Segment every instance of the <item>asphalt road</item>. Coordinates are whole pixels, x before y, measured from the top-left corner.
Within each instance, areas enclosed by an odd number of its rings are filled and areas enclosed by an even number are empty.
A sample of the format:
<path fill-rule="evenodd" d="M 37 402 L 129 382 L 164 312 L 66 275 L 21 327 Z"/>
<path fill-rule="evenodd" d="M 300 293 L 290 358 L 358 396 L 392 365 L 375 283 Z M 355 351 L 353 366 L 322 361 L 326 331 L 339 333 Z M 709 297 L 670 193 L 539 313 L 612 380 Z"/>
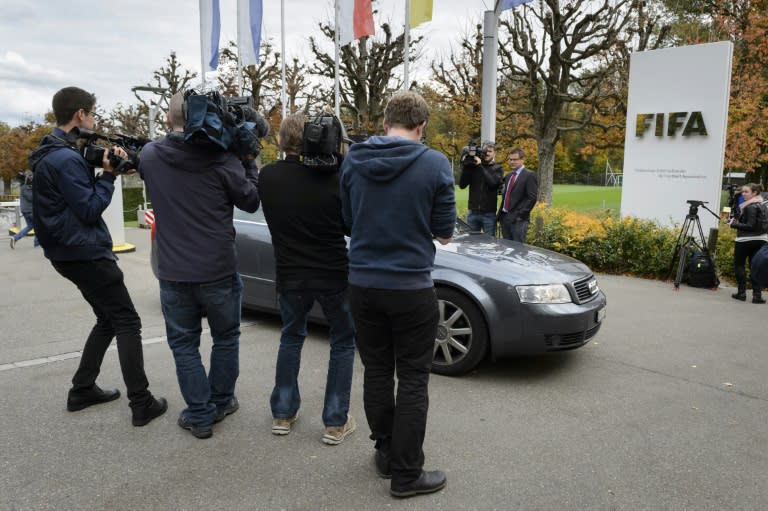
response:
<path fill-rule="evenodd" d="M 768 346 L 764 329 L 768 307 L 732 301 L 728 287 L 715 292 L 685 287 L 674 293 L 670 284 L 622 277 L 597 276 L 608 297 L 608 314 L 600 334 L 584 348 L 568 353 L 482 364 L 476 371 L 462 378 L 433 377 L 430 386 L 430 412 L 425 449 L 428 467 L 446 471 L 449 485 L 441 493 L 404 500 L 390 498 L 387 483 L 374 476 L 371 446 L 362 408 L 362 368 L 358 360 L 354 376 L 351 413 L 359 420 L 358 430 L 338 447 L 322 445 L 321 411 L 328 351 L 323 327 L 313 327 L 305 348 L 301 378 L 303 405 L 294 433 L 286 437 L 271 436 L 269 403 L 279 336 L 279 320 L 267 315 L 245 314 L 241 341 L 240 410 L 216 427 L 213 439 L 200 441 L 176 426 L 176 419 L 183 405 L 170 352 L 165 342 L 157 286 L 149 268 L 148 231 L 127 229 L 127 239 L 138 246 L 137 252 L 121 255 L 120 264 L 144 325 L 146 366 L 153 392 L 170 400 L 169 412 L 144 428 L 132 428 L 126 398 L 71 414 L 65 411 L 66 394 L 82 343 L 94 319 L 73 285 L 58 276 L 28 238 L 14 249 L 0 245 L 2 344 L 0 360 L 0 510 L 195 510 L 199 509 L 274 510 L 446 509 L 451 510 L 760 510 L 768 507 L 768 487 L 765 482 L 768 457 Z M 99 384 L 123 389 L 115 350 L 106 356 Z"/>

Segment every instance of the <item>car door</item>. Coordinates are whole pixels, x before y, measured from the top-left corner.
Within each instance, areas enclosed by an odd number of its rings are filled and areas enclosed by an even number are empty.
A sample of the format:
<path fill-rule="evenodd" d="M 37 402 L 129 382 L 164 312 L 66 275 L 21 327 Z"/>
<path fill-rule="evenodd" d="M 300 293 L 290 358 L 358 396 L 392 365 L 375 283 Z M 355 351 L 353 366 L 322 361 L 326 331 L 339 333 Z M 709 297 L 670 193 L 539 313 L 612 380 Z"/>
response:
<path fill-rule="evenodd" d="M 234 226 L 237 232 L 236 245 L 238 256 L 238 270 L 244 282 L 243 299 L 243 305 L 250 308 L 272 311 L 278 311 L 275 288 L 275 267 L 274 254 L 269 230 L 261 209 L 254 213 L 249 213 L 235 208 L 234 219 Z"/>

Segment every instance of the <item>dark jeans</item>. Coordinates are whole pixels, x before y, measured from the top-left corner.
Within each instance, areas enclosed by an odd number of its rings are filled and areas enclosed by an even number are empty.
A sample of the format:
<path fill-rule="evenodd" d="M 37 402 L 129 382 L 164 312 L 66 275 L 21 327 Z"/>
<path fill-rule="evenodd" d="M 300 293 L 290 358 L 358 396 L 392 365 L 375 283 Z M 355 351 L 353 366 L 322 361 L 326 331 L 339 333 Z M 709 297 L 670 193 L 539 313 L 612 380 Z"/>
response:
<path fill-rule="evenodd" d="M 364 410 L 377 448 L 390 455 L 394 486 L 408 484 L 420 476 L 424 462 L 423 446 L 428 408 L 428 384 L 439 317 L 437 300 L 434 288 L 415 290 L 393 290 L 373 289 L 351 286 L 350 302 L 356 329 L 358 350 L 365 368 L 364 377 Z M 395 396 L 395 374 L 398 382 Z"/>
<path fill-rule="evenodd" d="M 33 220 L 32 214 L 26 213 L 23 216 L 26 222 L 26 226 L 20 230 L 17 234 L 13 236 L 14 241 L 18 241 L 23 238 L 31 231 L 34 229 Z M 35 235 L 34 240 L 34 247 L 40 246 L 37 238 Z"/>
<path fill-rule="evenodd" d="M 280 290 L 278 297 L 283 325 L 276 367 L 275 383 L 270 400 L 273 418 L 291 418 L 298 412 L 301 402 L 298 381 L 301 359 L 301 352 L 306 335 L 307 316 L 316 300 L 322 308 L 330 328 L 329 334 L 331 347 L 326 380 L 323 414 L 323 423 L 327 427 L 344 425 L 347 420 L 354 361 L 355 335 L 349 308 L 348 295 L 345 281 L 341 286 L 334 289 L 298 289 Z"/>
<path fill-rule="evenodd" d="M 166 325 L 167 341 L 173 353 L 180 390 L 187 406 L 181 413 L 190 424 L 206 427 L 212 424 L 219 410 L 223 409 L 234 395 L 235 384 L 239 374 L 239 346 L 241 311 L 242 281 L 238 273 L 216 281 L 201 283 L 177 282 L 160 280 L 161 303 Z M 205 311 L 212 339 L 212 346 L 209 371 L 207 375 L 199 351 L 203 315 Z"/>
<path fill-rule="evenodd" d="M 143 351 L 141 341 L 141 322 L 123 280 L 123 274 L 115 261 L 106 259 L 91 261 L 53 261 L 52 264 L 56 271 L 76 285 L 95 313 L 97 320 L 88 337 L 83 349 L 79 367 L 72 379 L 73 392 L 90 388 L 95 384 L 106 351 L 113 337 L 116 337 L 118 355 L 123 377 L 131 407 L 141 407 L 149 403 L 151 398 L 143 364 Z"/>
<path fill-rule="evenodd" d="M 736 241 L 734 249 L 734 269 L 738 287 L 738 291 L 742 292 L 746 291 L 746 265 L 748 258 L 750 262 L 754 256 L 766 242 L 761 240 L 754 240 L 750 241 Z M 761 287 L 752 276 L 750 274 L 752 290 L 756 290 L 760 295 Z"/>
<path fill-rule="evenodd" d="M 504 239 L 521 242 L 524 243 L 526 238 L 529 225 L 529 220 L 517 220 L 515 221 L 513 216 L 502 212 L 501 221 L 502 235 Z"/>
<path fill-rule="evenodd" d="M 470 211 L 467 215 L 467 223 L 473 231 L 481 231 L 488 235 L 495 236 L 496 234 L 496 212 L 484 213 L 475 213 Z"/>

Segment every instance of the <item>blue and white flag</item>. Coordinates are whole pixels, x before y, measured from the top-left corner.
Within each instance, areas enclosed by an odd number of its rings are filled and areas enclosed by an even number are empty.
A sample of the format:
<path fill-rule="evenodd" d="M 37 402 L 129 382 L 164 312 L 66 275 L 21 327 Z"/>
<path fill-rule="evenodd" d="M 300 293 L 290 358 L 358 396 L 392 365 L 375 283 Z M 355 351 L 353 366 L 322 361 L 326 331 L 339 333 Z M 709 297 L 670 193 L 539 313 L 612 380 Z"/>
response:
<path fill-rule="evenodd" d="M 207 63 L 209 70 L 216 70 L 218 65 L 219 54 L 220 24 L 220 15 L 219 0 L 200 0 L 199 4 L 200 10 L 201 49 L 202 63 Z"/>
<path fill-rule="evenodd" d="M 263 4 L 262 0 L 238 0 L 238 4 L 237 13 L 238 17 L 237 24 L 238 28 L 237 35 L 237 46 L 240 53 L 241 66 L 256 65 L 259 60 L 260 45 L 263 11 Z"/>
<path fill-rule="evenodd" d="M 533 0 L 501 0 L 500 5 L 499 12 L 519 6 L 523 4 L 531 2 Z"/>

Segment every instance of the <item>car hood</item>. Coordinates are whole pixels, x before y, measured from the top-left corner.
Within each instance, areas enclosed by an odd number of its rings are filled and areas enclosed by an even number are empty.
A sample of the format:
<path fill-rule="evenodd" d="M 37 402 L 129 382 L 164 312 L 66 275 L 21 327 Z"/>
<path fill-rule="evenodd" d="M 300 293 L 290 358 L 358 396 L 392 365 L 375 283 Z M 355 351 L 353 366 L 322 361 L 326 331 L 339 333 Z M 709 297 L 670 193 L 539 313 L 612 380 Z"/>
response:
<path fill-rule="evenodd" d="M 584 264 L 575 259 L 555 252 L 513 241 L 495 238 L 484 234 L 474 233 L 461 233 L 454 236 L 453 241 L 445 245 L 437 245 L 436 267 L 460 268 L 467 272 L 480 274 L 513 284 L 543 284 L 572 282 L 592 275 L 592 271 Z"/>

